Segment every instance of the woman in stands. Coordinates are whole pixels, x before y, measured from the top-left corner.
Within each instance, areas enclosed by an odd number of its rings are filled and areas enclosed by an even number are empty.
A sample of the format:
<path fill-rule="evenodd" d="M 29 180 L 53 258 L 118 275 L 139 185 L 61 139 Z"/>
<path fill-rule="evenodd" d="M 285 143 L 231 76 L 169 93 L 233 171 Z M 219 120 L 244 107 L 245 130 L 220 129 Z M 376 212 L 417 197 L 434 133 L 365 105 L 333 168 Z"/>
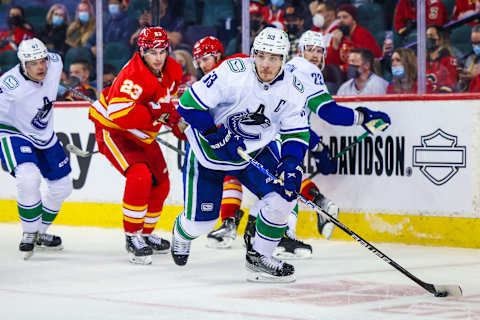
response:
<path fill-rule="evenodd" d="M 89 1 L 85 0 L 81 0 L 77 8 L 74 22 L 68 27 L 66 37 L 66 42 L 69 46 L 74 47 L 80 47 L 85 46 L 87 41 L 90 37 L 95 31 L 96 25 L 95 17 L 93 8 Z"/>
<path fill-rule="evenodd" d="M 53 50 L 59 53 L 64 56 L 69 47 L 65 42 L 66 38 L 67 29 L 70 24 L 70 20 L 67 8 L 62 4 L 57 3 L 51 6 L 47 14 L 46 19 L 46 23 L 43 29 L 39 34 L 40 39 L 43 41 L 49 50 Z"/>
<path fill-rule="evenodd" d="M 393 78 L 392 81 L 387 88 L 387 94 L 396 94 L 417 93 L 417 59 L 415 54 L 413 50 L 408 48 L 398 48 L 393 51 L 391 59 L 391 70 Z"/>

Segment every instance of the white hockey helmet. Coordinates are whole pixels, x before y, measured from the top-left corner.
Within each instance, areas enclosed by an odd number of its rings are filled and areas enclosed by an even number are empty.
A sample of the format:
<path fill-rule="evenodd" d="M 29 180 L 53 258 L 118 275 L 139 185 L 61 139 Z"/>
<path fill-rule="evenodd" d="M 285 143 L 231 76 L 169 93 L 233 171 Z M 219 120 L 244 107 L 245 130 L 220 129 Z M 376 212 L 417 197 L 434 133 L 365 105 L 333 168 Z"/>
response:
<path fill-rule="evenodd" d="M 298 47 L 303 57 L 305 50 L 306 46 L 320 47 L 323 51 L 322 61 L 320 69 L 323 70 L 325 64 L 326 50 L 326 44 L 323 35 L 318 32 L 312 31 L 313 30 L 308 30 L 302 34 L 299 40 Z"/>
<path fill-rule="evenodd" d="M 284 64 L 289 53 L 290 45 L 287 33 L 277 28 L 270 27 L 266 27 L 256 36 L 253 43 L 252 52 L 253 57 L 257 51 L 262 51 L 274 54 L 282 55 Z"/>
<path fill-rule="evenodd" d="M 26 62 L 41 59 L 46 57 L 48 61 L 48 52 L 46 47 L 43 42 L 36 38 L 31 39 L 23 40 L 20 44 L 18 48 L 17 55 L 21 65 L 24 71 L 26 72 L 26 65 L 25 67 Z"/>

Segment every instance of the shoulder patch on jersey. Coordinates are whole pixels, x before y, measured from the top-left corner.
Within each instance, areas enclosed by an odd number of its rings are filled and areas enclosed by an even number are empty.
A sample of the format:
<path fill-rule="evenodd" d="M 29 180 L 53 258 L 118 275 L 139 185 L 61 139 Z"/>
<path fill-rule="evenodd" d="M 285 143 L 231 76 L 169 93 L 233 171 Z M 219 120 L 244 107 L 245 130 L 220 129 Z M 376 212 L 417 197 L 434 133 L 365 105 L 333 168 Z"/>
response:
<path fill-rule="evenodd" d="M 49 53 L 49 58 L 50 58 L 52 62 L 55 62 L 59 61 L 59 57 L 58 55 L 53 53 Z"/>
<path fill-rule="evenodd" d="M 13 90 L 19 86 L 19 82 L 18 81 L 14 76 L 10 75 L 8 75 L 3 81 L 3 82 L 7 87 L 8 88 Z"/>
<path fill-rule="evenodd" d="M 296 76 L 294 76 L 293 79 L 293 84 L 296 89 L 301 93 L 305 92 L 304 91 L 304 87 L 301 81 L 296 78 Z"/>
<path fill-rule="evenodd" d="M 233 59 L 231 59 L 227 60 L 227 63 L 230 68 L 231 71 L 235 73 L 237 73 L 242 72 L 246 70 L 246 68 L 242 60 L 235 58 Z"/>

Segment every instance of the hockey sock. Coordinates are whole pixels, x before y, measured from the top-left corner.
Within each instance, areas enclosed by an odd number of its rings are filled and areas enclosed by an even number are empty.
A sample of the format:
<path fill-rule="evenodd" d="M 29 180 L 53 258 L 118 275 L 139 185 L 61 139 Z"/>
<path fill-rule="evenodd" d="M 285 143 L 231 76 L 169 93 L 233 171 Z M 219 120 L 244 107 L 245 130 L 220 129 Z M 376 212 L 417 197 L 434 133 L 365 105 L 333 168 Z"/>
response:
<path fill-rule="evenodd" d="M 290 213 L 288 219 L 288 227 L 286 232 L 288 237 L 292 239 L 296 239 L 296 235 L 295 237 L 296 231 L 296 227 L 298 216 L 298 201 L 295 207 Z"/>
<path fill-rule="evenodd" d="M 27 162 L 19 165 L 15 168 L 15 173 L 17 192 L 17 204 L 21 222 L 24 232 L 28 232 L 30 233 L 37 232 L 41 222 L 42 210 L 41 195 L 40 191 L 41 175 L 40 171 L 34 163 Z"/>
<path fill-rule="evenodd" d="M 184 211 L 176 218 L 174 228 L 174 233 L 179 235 L 183 238 L 187 240 L 193 240 L 201 235 L 206 234 L 212 230 L 216 224 L 216 220 L 206 221 L 192 221 L 187 218 Z"/>
<path fill-rule="evenodd" d="M 259 211 L 256 221 L 256 233 L 253 245 L 253 249 L 266 256 L 271 257 L 275 248 L 283 236 L 287 227 L 287 222 L 289 213 L 293 209 L 295 202 L 289 202 L 284 199 L 278 194 L 273 191 L 262 198 L 261 202 L 264 204 Z"/>
<path fill-rule="evenodd" d="M 143 229 L 142 233 L 145 235 L 151 234 L 154 230 L 157 223 L 159 219 L 163 208 L 163 204 L 168 194 L 170 186 L 168 178 L 161 183 L 163 184 L 157 185 L 152 187 L 148 204 L 148 208 L 143 225 Z"/>
<path fill-rule="evenodd" d="M 228 176 L 224 179 L 223 187 L 223 191 L 221 207 L 221 215 L 222 221 L 230 217 L 235 217 L 236 211 L 240 209 L 242 198 L 242 186 L 239 180 L 234 177 Z"/>
<path fill-rule="evenodd" d="M 128 233 L 135 233 L 142 230 L 146 212 L 147 211 L 148 201 L 152 187 L 152 175 L 148 167 L 145 163 L 135 163 L 126 171 L 126 182 L 122 207 L 124 218 L 123 217 L 124 230 Z"/>
<path fill-rule="evenodd" d="M 52 223 L 57 216 L 65 199 L 71 194 L 73 188 L 71 179 L 68 175 L 64 177 L 56 180 L 46 180 L 46 182 L 48 189 L 44 199 L 43 198 L 42 213 L 42 222 L 39 228 L 39 233 L 45 233 L 48 228 Z"/>

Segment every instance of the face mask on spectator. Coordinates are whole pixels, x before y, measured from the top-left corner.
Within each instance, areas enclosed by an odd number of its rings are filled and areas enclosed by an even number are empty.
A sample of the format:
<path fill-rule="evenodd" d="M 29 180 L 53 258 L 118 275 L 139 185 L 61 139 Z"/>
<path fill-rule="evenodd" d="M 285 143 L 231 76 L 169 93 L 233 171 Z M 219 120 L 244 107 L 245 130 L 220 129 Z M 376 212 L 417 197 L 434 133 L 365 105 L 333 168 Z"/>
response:
<path fill-rule="evenodd" d="M 473 47 L 473 52 L 474 50 L 475 55 L 480 56 L 480 45 L 473 45 L 475 46 L 471 46 Z"/>
<path fill-rule="evenodd" d="M 339 25 L 338 28 L 343 34 L 344 36 L 348 36 L 350 33 L 350 28 L 349 26 Z"/>
<path fill-rule="evenodd" d="M 320 28 L 324 25 L 325 20 L 323 16 L 324 15 L 319 14 L 315 14 L 312 19 L 312 22 L 315 27 Z"/>
<path fill-rule="evenodd" d="M 405 71 L 403 66 L 401 65 L 399 66 L 392 66 L 391 69 L 393 77 L 398 78 L 403 78 L 405 75 Z"/>
<path fill-rule="evenodd" d="M 83 23 L 84 23 L 88 22 L 89 18 L 89 13 L 87 12 L 79 12 L 78 15 L 79 20 Z"/>
<path fill-rule="evenodd" d="M 23 21 L 23 19 L 22 17 L 18 15 L 13 15 L 15 16 L 9 16 L 7 19 L 7 24 L 10 26 L 18 26 L 22 25 Z"/>
<path fill-rule="evenodd" d="M 279 7 L 282 6 L 284 4 L 284 0 L 271 0 L 272 7 L 273 6 Z"/>
<path fill-rule="evenodd" d="M 65 19 L 61 16 L 54 16 L 56 15 L 52 16 L 52 24 L 55 26 L 59 26 L 63 24 L 64 20 Z"/>
<path fill-rule="evenodd" d="M 287 33 L 290 35 L 294 35 L 298 34 L 299 30 L 297 25 L 295 24 L 288 24 L 286 25 Z"/>
<path fill-rule="evenodd" d="M 109 13 L 113 16 L 118 15 L 120 12 L 120 6 L 117 4 L 109 4 L 108 7 Z"/>
<path fill-rule="evenodd" d="M 359 66 L 349 64 L 347 67 L 346 74 L 348 80 L 360 77 Z"/>
<path fill-rule="evenodd" d="M 435 51 L 438 47 L 438 45 L 436 45 L 436 39 L 432 38 L 427 38 L 426 41 L 426 49 L 430 51 Z"/>

